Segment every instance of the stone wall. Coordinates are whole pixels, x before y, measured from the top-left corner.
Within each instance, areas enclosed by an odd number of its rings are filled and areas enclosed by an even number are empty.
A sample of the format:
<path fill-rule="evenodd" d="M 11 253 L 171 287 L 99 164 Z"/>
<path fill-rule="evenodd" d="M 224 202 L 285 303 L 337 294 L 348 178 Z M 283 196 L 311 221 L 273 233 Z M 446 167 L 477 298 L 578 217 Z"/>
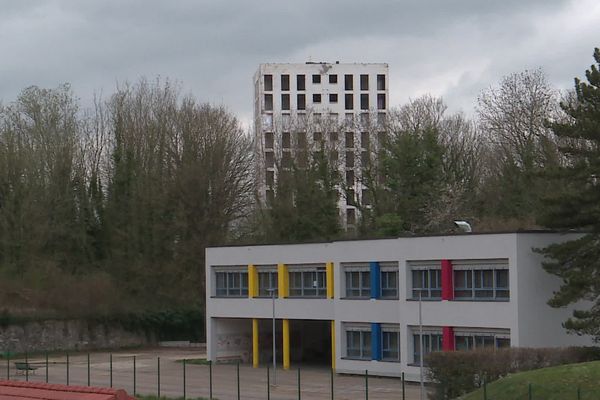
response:
<path fill-rule="evenodd" d="M 22 353 L 28 351 L 77 350 L 126 347 L 152 345 L 157 343 L 155 335 L 148 335 L 144 332 L 131 332 L 118 325 L 110 325 L 79 320 L 47 320 L 43 321 L 28 322 L 0 327 L 0 352 L 9 351 L 13 353 Z"/>

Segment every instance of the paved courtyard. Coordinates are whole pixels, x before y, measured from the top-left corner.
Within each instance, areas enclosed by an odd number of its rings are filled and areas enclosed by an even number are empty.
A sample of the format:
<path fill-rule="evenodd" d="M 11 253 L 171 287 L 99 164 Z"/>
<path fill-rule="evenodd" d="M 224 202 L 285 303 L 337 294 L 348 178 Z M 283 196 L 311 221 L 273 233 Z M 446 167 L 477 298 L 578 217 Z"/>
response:
<path fill-rule="evenodd" d="M 170 397 L 181 397 L 184 393 L 184 365 L 178 360 L 205 358 L 205 351 L 191 348 L 157 348 L 140 350 L 112 352 L 112 371 L 113 387 L 125 389 L 130 394 L 134 394 L 134 383 L 136 394 L 158 394 L 158 360 L 160 356 L 160 395 Z M 53 355 L 49 357 L 48 379 L 50 383 L 67 383 L 67 375 L 70 385 L 88 385 L 88 366 L 86 354 L 69 355 L 68 370 L 66 355 Z M 327 368 L 307 367 L 301 369 L 301 398 L 306 399 L 331 399 L 331 374 Z M 267 399 L 267 369 L 263 367 L 255 369 L 247 364 L 240 364 L 240 399 Z M 237 399 L 237 366 L 220 364 L 212 366 L 213 397 L 222 400 Z M 185 376 L 185 392 L 187 398 L 209 397 L 209 366 L 187 364 Z M 365 376 L 334 375 L 334 399 L 365 399 Z M 298 399 L 298 376 L 297 369 L 283 371 L 278 369 L 276 374 L 277 386 L 271 386 L 270 398 L 274 400 Z M 368 399 L 402 399 L 402 388 L 400 379 L 368 377 Z M 106 352 L 95 352 L 90 355 L 90 384 L 94 386 L 110 386 L 110 354 Z M 46 381 L 45 356 L 34 356 L 28 361 L 40 367 L 29 374 L 29 381 Z M 406 384 L 406 400 L 419 400 L 419 385 Z M 26 376 L 16 371 L 13 359 L 10 363 L 10 379 L 25 380 Z M 5 379 L 7 375 L 7 364 L 5 360 L 0 367 L 0 379 Z M 135 357 L 135 383 L 134 380 L 134 355 Z M 274 377 L 271 370 L 271 384 Z"/>

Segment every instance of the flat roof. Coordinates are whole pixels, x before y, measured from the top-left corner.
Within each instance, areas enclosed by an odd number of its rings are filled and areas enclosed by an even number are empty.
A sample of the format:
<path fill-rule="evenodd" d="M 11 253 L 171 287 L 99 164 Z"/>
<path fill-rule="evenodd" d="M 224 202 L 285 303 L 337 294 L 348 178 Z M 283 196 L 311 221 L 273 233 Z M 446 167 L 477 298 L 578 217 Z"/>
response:
<path fill-rule="evenodd" d="M 247 247 L 264 246 L 288 245 L 322 244 L 339 242 L 358 241 L 389 240 L 407 238 L 440 237 L 468 236 L 481 235 L 493 235 L 516 234 L 562 234 L 585 233 L 579 230 L 558 230 L 532 229 L 530 230 L 493 231 L 481 232 L 462 232 L 440 233 L 418 234 L 407 234 L 398 236 L 380 237 L 346 238 L 341 238 L 329 240 L 313 240 L 301 242 L 254 242 L 227 244 L 208 246 L 205 248 Z"/>

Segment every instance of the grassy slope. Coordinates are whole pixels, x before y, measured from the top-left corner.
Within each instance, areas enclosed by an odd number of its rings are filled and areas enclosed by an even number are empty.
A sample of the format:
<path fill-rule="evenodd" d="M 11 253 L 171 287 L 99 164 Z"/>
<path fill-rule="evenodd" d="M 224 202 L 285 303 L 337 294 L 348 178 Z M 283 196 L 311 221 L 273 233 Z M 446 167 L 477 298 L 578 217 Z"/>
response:
<path fill-rule="evenodd" d="M 574 364 L 546 368 L 513 374 L 487 385 L 487 400 L 528 400 L 528 384 L 532 383 L 532 399 L 549 400 L 577 400 L 577 388 L 581 387 L 581 400 L 600 399 L 600 361 Z M 483 391 L 481 389 L 461 397 L 462 400 L 483 400 Z"/>

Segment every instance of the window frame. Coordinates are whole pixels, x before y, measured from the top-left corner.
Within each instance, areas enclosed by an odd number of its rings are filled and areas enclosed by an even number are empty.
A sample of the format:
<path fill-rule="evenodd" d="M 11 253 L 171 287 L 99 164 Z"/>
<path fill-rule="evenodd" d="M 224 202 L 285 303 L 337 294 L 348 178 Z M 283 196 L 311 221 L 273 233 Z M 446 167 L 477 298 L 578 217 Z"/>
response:
<path fill-rule="evenodd" d="M 366 328 L 354 327 L 345 327 L 346 337 L 346 343 L 345 350 L 347 359 L 364 360 L 372 360 L 371 335 L 371 330 Z M 354 337 L 358 336 L 358 347 L 354 346 L 356 340 L 350 340 L 350 336 Z"/>
<path fill-rule="evenodd" d="M 237 269 L 233 271 L 221 270 L 215 270 L 215 297 L 229 297 L 242 298 L 248 296 L 248 271 L 246 270 Z M 224 287 L 220 287 L 219 282 L 221 277 L 225 278 L 224 282 Z M 235 285 L 236 276 L 238 279 L 238 283 L 236 287 Z"/>
<path fill-rule="evenodd" d="M 442 332 L 435 331 L 431 331 L 423 330 L 423 346 L 426 350 L 424 354 L 424 357 L 433 352 L 442 351 L 443 349 L 443 337 Z M 420 364 L 421 351 L 420 346 L 420 334 L 418 329 L 412 328 L 413 344 L 413 350 L 412 354 L 413 358 L 413 364 Z M 434 351 L 432 345 L 435 344 L 436 349 Z M 424 366 L 426 363 L 424 359 Z M 419 349 L 419 352 L 416 350 Z"/>
<path fill-rule="evenodd" d="M 257 272 L 258 284 L 258 297 L 271 297 L 272 295 L 270 289 L 274 289 L 274 294 L 276 298 L 278 295 L 278 273 L 277 269 L 267 269 L 263 270 L 259 269 Z M 268 275 L 268 285 L 263 285 L 263 279 L 260 278 Z"/>
<path fill-rule="evenodd" d="M 367 266 L 366 268 L 353 268 L 344 271 L 345 281 L 345 294 L 346 298 L 351 299 L 367 299 L 371 297 L 371 283 L 370 270 Z M 354 276 L 358 276 L 358 286 L 352 285 Z"/>
<path fill-rule="evenodd" d="M 478 268 L 458 269 L 453 270 L 454 294 L 454 299 L 461 301 L 510 301 L 510 272 L 508 267 L 496 268 L 492 265 Z M 498 286 L 498 275 L 506 273 L 506 286 Z M 485 275 L 486 271 L 490 273 L 492 279 L 491 286 L 487 284 Z M 464 274 L 464 279 L 457 279 L 458 274 Z M 461 286 L 457 285 L 457 282 L 461 282 Z M 484 294 L 490 294 L 488 297 Z"/>
<path fill-rule="evenodd" d="M 381 334 L 381 361 L 388 362 L 400 362 L 401 352 L 400 333 L 399 329 L 382 327 Z M 390 336 L 395 336 L 397 341 L 395 349 L 390 349 L 390 342 L 389 340 Z M 396 353 L 396 356 L 389 356 L 390 352 Z M 388 336 L 388 340 L 386 340 L 386 335 Z M 386 357 L 386 351 L 388 354 Z"/>
<path fill-rule="evenodd" d="M 395 269 L 389 268 L 380 268 L 380 299 L 399 299 L 399 271 L 396 267 Z M 384 282 L 389 284 L 390 280 L 384 278 L 384 273 L 386 277 L 389 274 L 395 274 L 395 288 L 390 287 L 386 285 L 384 286 Z M 392 295 L 388 294 L 384 294 L 384 289 L 389 291 L 393 290 L 396 293 Z"/>
<path fill-rule="evenodd" d="M 327 293 L 326 274 L 325 267 L 315 267 L 317 268 L 297 269 L 288 270 L 289 289 L 289 293 L 288 297 L 293 298 L 326 298 Z M 296 274 L 300 274 L 300 286 L 296 286 Z M 307 287 L 306 282 L 317 282 L 317 286 L 312 285 Z M 313 277 L 307 279 L 307 275 L 313 275 Z"/>
<path fill-rule="evenodd" d="M 441 274 L 441 268 L 433 267 L 429 268 L 411 268 L 411 300 L 418 300 L 419 298 L 418 294 L 421 293 L 421 300 L 441 300 L 442 295 Z M 415 286 L 415 276 L 419 274 L 421 275 L 421 286 Z M 431 283 L 435 280 L 436 282 L 436 287 Z"/>

